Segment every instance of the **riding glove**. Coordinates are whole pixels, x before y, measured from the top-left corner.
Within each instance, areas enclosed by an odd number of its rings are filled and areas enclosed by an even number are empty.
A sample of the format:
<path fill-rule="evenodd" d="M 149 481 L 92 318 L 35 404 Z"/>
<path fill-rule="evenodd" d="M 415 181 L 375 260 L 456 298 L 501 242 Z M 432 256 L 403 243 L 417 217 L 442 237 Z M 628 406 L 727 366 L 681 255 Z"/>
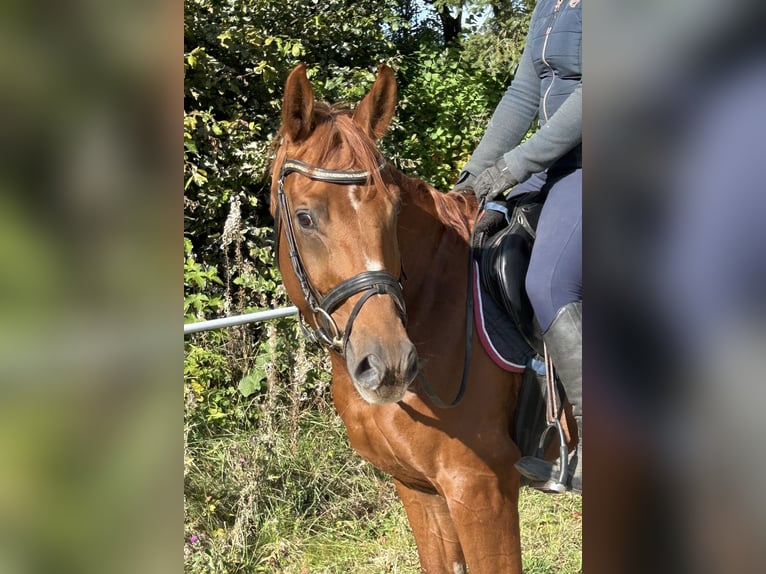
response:
<path fill-rule="evenodd" d="M 491 201 L 499 195 L 519 183 L 510 172 L 506 163 L 502 156 L 494 165 L 482 171 L 476 179 L 474 186 L 474 192 L 479 201 L 486 196 L 486 201 Z"/>

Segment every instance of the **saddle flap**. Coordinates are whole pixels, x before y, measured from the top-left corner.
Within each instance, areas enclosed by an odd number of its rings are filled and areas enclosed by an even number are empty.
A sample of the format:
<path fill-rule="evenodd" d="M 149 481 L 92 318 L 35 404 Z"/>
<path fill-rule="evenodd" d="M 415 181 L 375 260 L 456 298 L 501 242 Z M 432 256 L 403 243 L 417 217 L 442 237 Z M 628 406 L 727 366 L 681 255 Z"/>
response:
<path fill-rule="evenodd" d="M 486 207 L 489 211 L 482 217 L 483 228 L 479 229 L 481 245 L 479 251 L 481 280 L 483 287 L 492 297 L 497 304 L 505 310 L 531 348 L 542 355 L 542 336 L 525 289 L 525 278 L 530 259 L 535 236 L 535 231 L 543 204 L 537 196 L 531 194 L 519 198 L 509 206 L 505 204 L 490 204 Z"/>

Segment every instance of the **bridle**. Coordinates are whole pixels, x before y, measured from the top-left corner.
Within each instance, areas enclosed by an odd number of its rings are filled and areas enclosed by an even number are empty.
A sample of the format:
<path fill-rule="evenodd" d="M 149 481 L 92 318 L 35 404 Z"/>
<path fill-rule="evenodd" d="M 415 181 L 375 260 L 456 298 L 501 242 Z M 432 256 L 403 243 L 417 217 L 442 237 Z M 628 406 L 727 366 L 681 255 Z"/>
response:
<path fill-rule="evenodd" d="M 288 244 L 292 267 L 310 311 L 315 326 L 313 332 L 300 315 L 302 329 L 308 338 L 344 356 L 354 322 L 364 304 L 374 295 L 388 294 L 392 296 L 403 324 L 407 321 L 405 305 L 400 279 L 385 271 L 364 271 L 341 282 L 323 295 L 312 285 L 297 245 L 292 216 L 284 189 L 285 178 L 293 172 L 313 180 L 343 185 L 369 184 L 373 175 L 367 170 L 352 171 L 332 170 L 311 166 L 298 160 L 285 158 L 280 171 L 277 187 L 277 203 L 275 216 L 277 255 L 279 251 L 280 228 L 283 227 Z M 351 297 L 362 292 L 350 314 L 345 328 L 342 332 L 331 315 Z M 383 162 L 378 165 L 379 172 L 386 166 Z"/>
<path fill-rule="evenodd" d="M 276 252 L 278 261 L 280 231 L 283 227 L 288 244 L 290 261 L 315 325 L 313 330 L 305 323 L 303 315 L 299 313 L 300 325 L 305 336 L 314 342 L 322 345 L 344 357 L 354 321 L 369 298 L 377 294 L 390 294 L 393 298 L 402 321 L 406 327 L 407 317 L 401 281 L 386 271 L 365 271 L 346 279 L 323 295 L 312 285 L 298 248 L 289 203 L 284 190 L 285 178 L 293 172 L 313 180 L 344 185 L 369 184 L 372 178 L 371 171 L 331 170 L 312 166 L 298 160 L 285 158 L 281 167 L 277 187 L 277 202 L 275 213 Z M 473 268 L 473 236 L 471 242 L 471 255 L 468 261 L 468 304 L 466 310 L 466 341 L 463 370 L 459 390 L 453 400 L 448 403 L 444 401 L 434 392 L 421 372 L 418 377 L 422 390 L 438 408 L 454 408 L 461 402 L 466 390 L 470 371 L 473 328 L 473 291 L 471 275 Z M 331 315 L 351 297 L 359 293 L 363 293 L 352 309 L 345 328 L 342 332 Z M 380 172 L 386 167 L 382 161 L 377 167 Z"/>

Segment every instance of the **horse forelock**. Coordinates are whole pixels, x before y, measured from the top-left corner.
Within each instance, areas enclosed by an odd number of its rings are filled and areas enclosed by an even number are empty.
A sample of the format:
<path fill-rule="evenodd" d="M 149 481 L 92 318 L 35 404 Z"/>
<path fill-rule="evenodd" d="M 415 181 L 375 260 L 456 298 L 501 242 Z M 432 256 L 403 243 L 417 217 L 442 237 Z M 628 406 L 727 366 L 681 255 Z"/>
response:
<path fill-rule="evenodd" d="M 320 167 L 324 169 L 352 171 L 361 170 L 367 171 L 371 174 L 374 185 L 367 188 L 372 195 L 376 191 L 389 192 L 383 180 L 380 168 L 381 156 L 374 141 L 353 121 L 351 110 L 340 106 L 333 106 L 323 102 L 316 102 L 313 111 L 313 128 L 310 136 L 303 141 L 289 146 L 284 146 L 282 129 L 277 136 L 276 143 L 277 147 L 272 168 L 272 181 L 276 181 L 279 175 L 279 170 L 287 155 L 292 159 L 299 160 L 315 167 Z"/>

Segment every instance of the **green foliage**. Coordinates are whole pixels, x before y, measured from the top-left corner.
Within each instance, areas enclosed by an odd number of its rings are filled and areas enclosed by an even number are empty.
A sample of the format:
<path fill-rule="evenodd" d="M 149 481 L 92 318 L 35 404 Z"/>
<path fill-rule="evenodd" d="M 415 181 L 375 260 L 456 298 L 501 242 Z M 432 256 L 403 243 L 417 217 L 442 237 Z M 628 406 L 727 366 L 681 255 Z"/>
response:
<path fill-rule="evenodd" d="M 404 171 L 422 178 L 443 191 L 449 190 L 483 134 L 494 106 L 500 96 L 498 85 L 480 72 L 453 47 L 436 53 L 418 53 L 414 58 L 406 60 L 398 72 L 406 83 L 400 94 L 398 117 L 385 147 L 388 156 L 396 160 Z"/>
<path fill-rule="evenodd" d="M 462 56 L 467 61 L 485 76 L 492 79 L 503 87 L 509 84 L 520 60 L 531 16 L 537 0 L 514 0 L 510 2 L 493 5 L 496 10 L 493 17 L 488 19 L 464 42 Z"/>
<path fill-rule="evenodd" d="M 208 288 L 214 284 L 222 285 L 215 266 L 210 266 L 197 262 L 192 252 L 192 245 L 190 239 L 184 238 L 184 319 L 204 318 L 208 313 L 214 313 L 223 308 L 223 302 L 220 297 L 207 295 Z"/>
<path fill-rule="evenodd" d="M 267 373 L 268 354 L 264 353 L 258 353 L 253 369 L 242 378 L 238 386 L 239 391 L 243 397 L 248 397 L 265 389 L 265 384 Z"/>

